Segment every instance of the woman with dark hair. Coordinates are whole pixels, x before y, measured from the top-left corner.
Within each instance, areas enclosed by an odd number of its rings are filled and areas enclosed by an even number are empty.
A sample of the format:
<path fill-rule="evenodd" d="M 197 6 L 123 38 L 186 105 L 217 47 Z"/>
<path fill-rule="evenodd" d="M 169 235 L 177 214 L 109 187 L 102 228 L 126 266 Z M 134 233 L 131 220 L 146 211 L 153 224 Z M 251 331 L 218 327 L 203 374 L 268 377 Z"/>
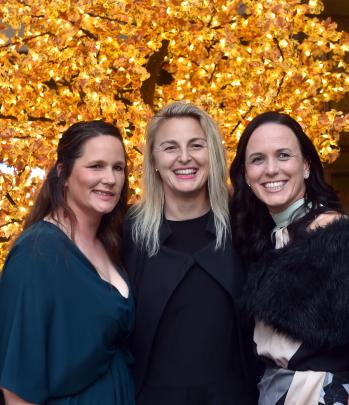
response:
<path fill-rule="evenodd" d="M 258 356 L 265 361 L 266 370 L 259 384 L 259 405 L 294 404 L 300 405 L 323 404 L 347 404 L 349 396 L 349 220 L 343 215 L 341 206 L 333 189 L 325 182 L 321 162 L 314 146 L 297 122 L 288 115 L 275 112 L 268 112 L 258 116 L 249 123 L 239 141 L 237 153 L 230 170 L 230 175 L 234 191 L 231 206 L 233 234 L 236 242 L 249 266 L 249 272 L 243 300 L 246 311 L 255 320 L 254 339 Z"/>
<path fill-rule="evenodd" d="M 226 160 L 220 134 L 211 117 L 195 105 L 183 102 L 175 102 L 166 106 L 153 117 L 148 127 L 144 157 L 143 197 L 140 203 L 132 208 L 125 238 L 125 261 L 134 289 L 136 301 L 136 319 L 132 347 L 135 358 L 135 376 L 137 405 L 256 405 L 256 384 L 251 377 L 248 362 L 248 346 L 252 355 L 252 342 L 248 343 L 243 335 L 236 303 L 242 291 L 244 275 L 239 256 L 231 244 L 228 201 Z"/>
<path fill-rule="evenodd" d="M 115 126 L 101 121 L 75 123 L 63 135 L 58 144 L 57 161 L 48 174 L 22 232 L 11 249 L 6 261 L 0 283 L 0 383 L 7 405 L 45 404 L 50 405 L 76 404 L 83 405 L 134 405 L 133 385 L 129 370 L 130 357 L 125 346 L 125 341 L 132 330 L 134 307 L 120 259 L 121 227 L 126 208 L 128 187 L 127 180 L 126 154 L 120 132 Z"/>

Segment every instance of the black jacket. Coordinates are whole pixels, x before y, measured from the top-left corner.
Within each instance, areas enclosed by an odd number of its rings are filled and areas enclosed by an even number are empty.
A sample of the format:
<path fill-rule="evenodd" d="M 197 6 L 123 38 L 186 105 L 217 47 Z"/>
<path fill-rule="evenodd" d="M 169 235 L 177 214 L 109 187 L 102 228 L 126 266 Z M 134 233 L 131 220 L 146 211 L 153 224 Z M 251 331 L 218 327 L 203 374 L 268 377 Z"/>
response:
<path fill-rule="evenodd" d="M 340 219 L 320 228 L 310 231 L 303 230 L 297 233 L 293 241 L 283 248 L 266 252 L 263 257 L 251 267 L 244 295 L 245 306 L 251 316 L 271 326 L 281 333 L 305 344 L 313 351 L 336 350 L 341 347 L 348 363 L 349 333 L 349 219 Z"/>
<path fill-rule="evenodd" d="M 126 223 L 124 235 L 125 247 L 124 257 L 126 270 L 128 271 L 136 300 L 136 322 L 132 342 L 132 349 L 136 360 L 135 371 L 136 392 L 139 394 L 147 374 L 148 364 L 158 324 L 169 299 L 176 288 L 191 267 L 195 262 L 187 256 L 166 247 L 164 243 L 171 233 L 169 225 L 164 221 L 160 230 L 160 250 L 156 255 L 150 258 L 135 245 L 131 237 L 131 224 L 129 219 Z M 206 247 L 193 256 L 198 264 L 220 283 L 229 294 L 233 302 L 237 301 L 242 290 L 245 277 L 238 254 L 232 247 L 231 243 L 227 241 L 224 249 L 214 250 L 215 240 Z M 250 339 L 246 339 L 245 331 L 240 324 L 239 337 L 240 347 L 237 351 L 244 371 L 246 384 L 251 387 L 252 396 L 254 400 L 249 403 L 254 403 L 256 391 L 254 370 L 249 369 L 252 356 L 248 357 L 251 351 L 252 333 Z M 215 236 L 213 218 L 211 214 L 206 230 Z M 237 313 L 237 306 L 234 306 L 238 318 L 241 315 Z M 222 271 L 227 268 L 232 271 Z"/>

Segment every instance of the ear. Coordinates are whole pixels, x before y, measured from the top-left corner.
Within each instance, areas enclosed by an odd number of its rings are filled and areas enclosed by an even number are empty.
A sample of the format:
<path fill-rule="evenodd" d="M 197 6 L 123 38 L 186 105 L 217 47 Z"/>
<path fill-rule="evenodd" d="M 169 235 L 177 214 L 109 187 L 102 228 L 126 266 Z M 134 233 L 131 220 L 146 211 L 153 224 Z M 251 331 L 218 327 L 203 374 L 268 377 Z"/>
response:
<path fill-rule="evenodd" d="M 60 163 L 58 164 L 57 164 L 56 168 L 58 178 L 59 176 L 60 178 L 63 169 L 63 165 L 64 164 Z M 67 185 L 67 179 L 64 184 L 65 188 Z"/>
<path fill-rule="evenodd" d="M 62 163 L 58 163 L 56 166 L 57 176 L 60 177 L 62 170 L 63 166 Z"/>

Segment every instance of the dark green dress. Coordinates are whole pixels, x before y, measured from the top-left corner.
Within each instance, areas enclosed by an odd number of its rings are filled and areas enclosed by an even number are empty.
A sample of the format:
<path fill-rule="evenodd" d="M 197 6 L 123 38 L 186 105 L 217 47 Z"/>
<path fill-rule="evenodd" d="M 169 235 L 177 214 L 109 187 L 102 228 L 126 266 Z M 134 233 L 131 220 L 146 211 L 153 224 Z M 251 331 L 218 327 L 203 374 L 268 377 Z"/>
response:
<path fill-rule="evenodd" d="M 115 287 L 101 279 L 93 266 L 70 239 L 57 226 L 44 221 L 40 221 L 25 231 L 16 242 L 7 259 L 0 281 L 0 387 L 6 388 L 26 400 L 37 404 L 58 405 L 131 405 L 135 404 L 132 378 L 129 369 L 132 358 L 127 351 L 125 341 L 132 330 L 134 318 L 134 306 L 132 297 L 124 298 Z"/>

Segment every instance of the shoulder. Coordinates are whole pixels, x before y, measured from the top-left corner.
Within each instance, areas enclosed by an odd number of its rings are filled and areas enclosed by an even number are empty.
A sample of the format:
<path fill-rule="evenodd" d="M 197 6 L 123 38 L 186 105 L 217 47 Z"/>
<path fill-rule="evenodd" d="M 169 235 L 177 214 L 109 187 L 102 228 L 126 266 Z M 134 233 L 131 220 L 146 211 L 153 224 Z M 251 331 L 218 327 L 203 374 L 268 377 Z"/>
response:
<path fill-rule="evenodd" d="M 32 225 L 21 233 L 14 245 L 15 246 L 19 245 L 24 246 L 33 244 L 35 242 L 40 241 L 41 243 L 49 245 L 53 248 L 51 244 L 53 241 L 58 242 L 62 242 L 66 237 L 62 231 L 55 225 L 46 221 L 42 220 Z"/>
<path fill-rule="evenodd" d="M 30 257 L 40 258 L 44 254 L 50 255 L 58 250 L 62 250 L 70 241 L 64 233 L 56 226 L 45 221 L 39 221 L 22 232 L 14 244 L 13 248 L 11 249 L 9 257 L 25 253 Z"/>
<path fill-rule="evenodd" d="M 335 346 L 349 341 L 349 332 L 347 327 L 349 320 L 348 300 L 349 292 L 349 220 L 346 216 L 333 212 L 327 212 L 318 216 L 313 222 L 312 228 L 304 229 L 295 235 L 294 239 L 287 245 L 280 249 L 273 249 L 266 252 L 262 258 L 251 266 L 247 286 L 245 293 L 246 306 L 252 315 L 297 340 L 305 341 L 310 344 Z"/>
<path fill-rule="evenodd" d="M 35 275 L 43 276 L 47 269 L 53 269 L 60 260 L 57 260 L 64 255 L 63 252 L 66 248 L 69 240 L 57 227 L 44 221 L 40 221 L 24 231 L 18 238 L 9 253 L 4 266 L 4 274 L 10 273 L 23 278 L 27 273 L 29 278 L 35 278 Z"/>
<path fill-rule="evenodd" d="M 297 236 L 291 245 L 294 245 L 304 250 L 306 245 L 310 250 L 315 252 L 315 256 L 312 258 L 316 261 L 316 255 L 320 253 L 320 256 L 332 254 L 338 259 L 349 256 L 349 218 L 341 213 L 331 211 L 323 213 L 316 217 L 303 233 Z"/>
<path fill-rule="evenodd" d="M 316 277 L 325 282 L 330 277 L 336 277 L 344 270 L 349 274 L 346 270 L 349 262 L 349 218 L 337 212 L 328 212 L 318 215 L 306 229 L 303 228 L 298 231 L 290 243 L 281 249 L 268 249 L 251 267 L 251 272 L 255 271 L 261 275 L 260 269 L 263 268 L 265 272 L 275 272 L 278 276 L 282 275 L 293 278 L 309 276 L 309 279 Z"/>
<path fill-rule="evenodd" d="M 315 230 L 318 228 L 323 228 L 333 223 L 341 220 L 348 219 L 346 216 L 341 213 L 334 211 L 329 211 L 322 213 L 315 218 L 308 227 L 308 230 Z"/>

